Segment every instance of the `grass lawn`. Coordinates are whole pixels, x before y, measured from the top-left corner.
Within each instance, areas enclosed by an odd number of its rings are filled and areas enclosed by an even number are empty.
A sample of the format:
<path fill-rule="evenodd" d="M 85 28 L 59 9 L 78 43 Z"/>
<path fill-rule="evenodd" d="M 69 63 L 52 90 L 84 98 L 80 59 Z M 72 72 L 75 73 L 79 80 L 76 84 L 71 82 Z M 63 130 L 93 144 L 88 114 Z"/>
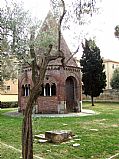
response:
<path fill-rule="evenodd" d="M 34 135 L 36 134 L 43 133 L 49 130 L 71 130 L 75 134 L 75 138 L 69 142 L 65 142 L 60 144 L 46 143 L 39 143 L 34 140 L 34 154 L 45 159 L 102 159 L 106 159 L 114 155 L 119 153 L 119 103 L 96 103 L 94 107 L 91 106 L 91 103 L 83 103 L 83 109 L 90 109 L 100 113 L 99 114 L 90 116 L 73 117 L 51 118 L 33 118 L 33 131 Z M 2 155 L 1 159 L 19 159 L 22 154 L 18 151 L 22 149 L 21 148 L 21 133 L 22 121 L 22 117 L 11 117 L 4 114 L 5 112 L 13 110 L 11 109 L 0 109 L 0 135 L 1 141 L 0 139 L 1 155 Z M 79 143 L 81 145 L 77 147 L 71 146 L 75 143 Z M 114 158 L 119 159 L 119 155 Z"/>

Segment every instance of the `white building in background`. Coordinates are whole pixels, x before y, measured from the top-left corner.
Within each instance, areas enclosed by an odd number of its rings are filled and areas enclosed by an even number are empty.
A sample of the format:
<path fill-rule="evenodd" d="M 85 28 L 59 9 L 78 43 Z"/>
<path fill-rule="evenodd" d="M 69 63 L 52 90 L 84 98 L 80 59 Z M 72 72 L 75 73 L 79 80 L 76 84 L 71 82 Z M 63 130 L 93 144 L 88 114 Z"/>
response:
<path fill-rule="evenodd" d="M 17 79 L 15 80 L 11 80 L 5 81 L 5 82 L 4 86 L 5 84 L 3 91 L 1 88 L 0 91 L 0 101 L 3 102 L 12 102 L 10 101 L 14 102 L 12 101 L 18 101 L 18 80 Z"/>

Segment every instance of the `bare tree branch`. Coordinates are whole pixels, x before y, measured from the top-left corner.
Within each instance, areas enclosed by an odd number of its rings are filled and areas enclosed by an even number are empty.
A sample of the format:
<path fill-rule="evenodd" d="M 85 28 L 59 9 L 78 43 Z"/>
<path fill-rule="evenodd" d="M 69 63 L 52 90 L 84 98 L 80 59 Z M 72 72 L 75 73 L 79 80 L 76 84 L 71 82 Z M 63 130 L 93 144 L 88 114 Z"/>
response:
<path fill-rule="evenodd" d="M 65 62 L 65 65 L 69 62 L 72 57 L 78 52 L 80 45 L 79 45 L 75 52 L 69 57 L 70 58 L 66 60 L 68 61 Z"/>
<path fill-rule="evenodd" d="M 60 16 L 58 28 L 58 51 L 60 51 L 61 41 L 61 27 L 62 21 L 64 17 L 64 16 L 66 13 L 64 0 L 61 0 L 63 7 L 63 12 L 61 16 Z"/>
<path fill-rule="evenodd" d="M 35 56 L 34 43 L 33 42 L 35 38 L 35 32 L 33 28 L 31 30 L 30 43 L 30 55 L 33 60 L 32 63 L 32 77 L 33 83 L 36 83 L 36 75 L 38 75 L 36 68 L 37 68 L 36 55 Z"/>

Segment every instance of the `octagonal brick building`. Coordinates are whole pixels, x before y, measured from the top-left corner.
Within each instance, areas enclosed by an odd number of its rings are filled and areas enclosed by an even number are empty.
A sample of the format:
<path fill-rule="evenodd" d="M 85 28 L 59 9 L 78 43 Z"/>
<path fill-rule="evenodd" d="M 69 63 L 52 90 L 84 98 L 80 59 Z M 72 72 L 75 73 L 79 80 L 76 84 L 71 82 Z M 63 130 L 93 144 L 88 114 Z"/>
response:
<path fill-rule="evenodd" d="M 49 113 L 66 113 L 77 112 L 81 112 L 82 102 L 82 88 L 81 75 L 81 71 L 71 53 L 63 37 L 61 39 L 61 49 L 63 52 L 65 57 L 65 61 L 67 61 L 67 63 L 65 67 L 62 66 L 61 60 L 59 57 L 57 60 L 51 61 L 47 67 L 47 69 L 42 87 L 42 92 L 39 96 L 34 107 L 34 113 L 48 114 Z M 18 96 L 19 110 L 20 112 L 24 111 L 27 103 L 28 97 L 30 93 L 30 89 L 32 88 L 31 69 L 31 68 L 26 66 L 22 68 L 22 72 L 19 77 L 18 86 Z M 46 19 L 48 19 L 49 14 Z"/>

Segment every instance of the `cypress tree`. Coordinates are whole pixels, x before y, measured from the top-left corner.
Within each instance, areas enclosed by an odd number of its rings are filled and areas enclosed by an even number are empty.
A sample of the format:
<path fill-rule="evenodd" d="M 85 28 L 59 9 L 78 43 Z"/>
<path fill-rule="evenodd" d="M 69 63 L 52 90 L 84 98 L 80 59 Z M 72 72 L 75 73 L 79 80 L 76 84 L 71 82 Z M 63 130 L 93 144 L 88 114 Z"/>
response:
<path fill-rule="evenodd" d="M 93 96 L 94 97 L 96 97 L 100 95 L 100 93 L 103 93 L 103 90 L 106 86 L 106 74 L 105 76 L 103 61 L 100 55 L 100 50 L 96 45 L 94 41 L 95 40 L 85 40 L 85 44 L 86 45 L 82 44 L 83 50 L 83 54 L 80 60 L 80 65 L 82 66 L 81 68 L 82 74 L 83 90 L 85 95 L 87 96 L 87 95 L 91 96 L 92 106 L 94 106 Z"/>

